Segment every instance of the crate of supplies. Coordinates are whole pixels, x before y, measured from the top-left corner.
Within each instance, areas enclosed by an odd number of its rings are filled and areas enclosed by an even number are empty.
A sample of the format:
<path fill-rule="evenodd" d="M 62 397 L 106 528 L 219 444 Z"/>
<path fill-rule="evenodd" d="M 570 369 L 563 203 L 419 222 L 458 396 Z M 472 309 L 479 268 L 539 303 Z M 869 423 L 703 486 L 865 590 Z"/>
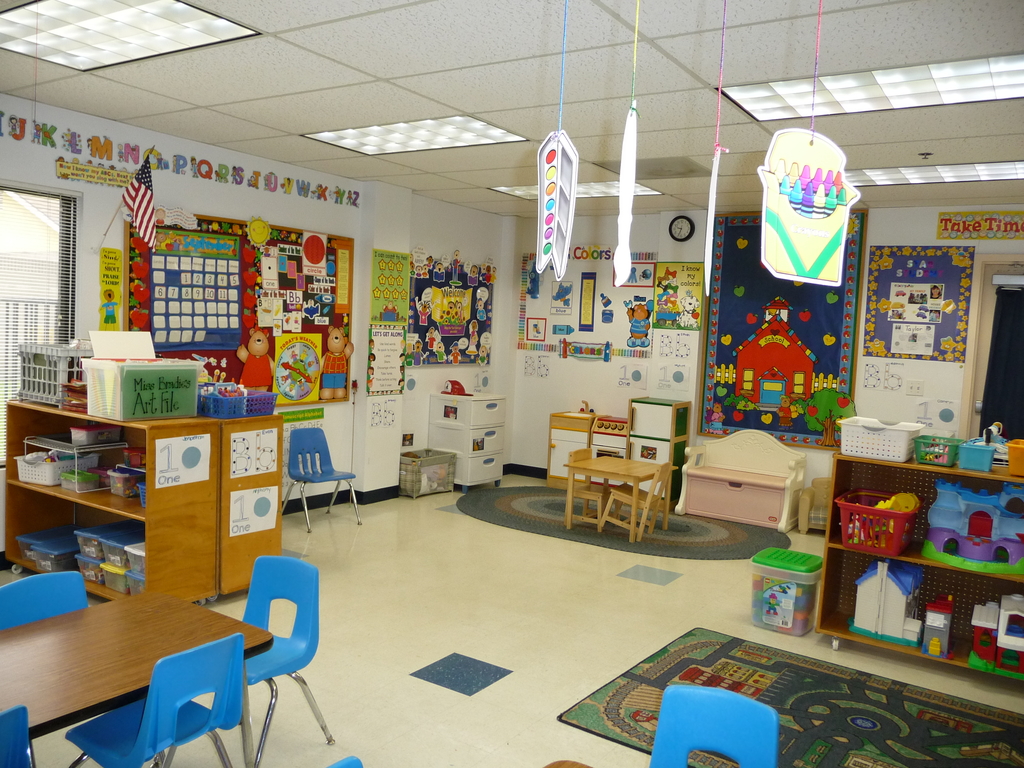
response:
<path fill-rule="evenodd" d="M 75 446 L 91 446 L 119 442 L 121 438 L 121 427 L 110 425 L 85 425 L 70 427 L 71 444 Z"/>
<path fill-rule="evenodd" d="M 82 360 L 91 357 L 93 353 L 91 348 L 86 346 L 75 347 L 58 345 L 25 343 L 18 345 L 21 373 L 20 388 L 18 392 L 18 399 L 60 405 L 64 399 L 63 386 L 74 380 L 84 379 Z"/>
<path fill-rule="evenodd" d="M 414 498 L 420 495 L 453 491 L 457 453 L 427 449 L 420 451 L 409 451 L 400 455 L 400 475 L 399 479 L 400 495 L 410 496 Z"/>
<path fill-rule="evenodd" d="M 914 437 L 916 459 L 918 463 L 938 465 L 951 467 L 957 463 L 959 445 L 964 442 L 962 439 L 925 435 Z"/>
<path fill-rule="evenodd" d="M 117 522 L 88 528 L 82 528 L 74 530 L 74 534 L 77 538 L 79 549 L 83 555 L 101 560 L 105 557 L 100 539 L 115 534 L 129 531 L 137 534 L 137 541 L 142 541 L 144 537 L 145 526 L 141 521 L 131 520 L 122 520 Z"/>
<path fill-rule="evenodd" d="M 128 498 L 138 497 L 140 493 L 138 486 L 140 482 L 144 482 L 146 471 L 119 465 L 116 469 L 107 473 L 110 480 L 110 489 L 113 494 Z"/>
<path fill-rule="evenodd" d="M 77 471 L 66 471 L 61 473 L 61 485 L 63 489 L 80 493 L 99 489 L 100 480 L 98 475 L 82 470 Z"/>
<path fill-rule="evenodd" d="M 62 485 L 61 475 L 65 472 L 79 470 L 89 470 L 98 465 L 100 458 L 99 454 L 87 454 L 76 457 L 71 454 L 63 454 L 64 458 L 53 461 L 47 461 L 45 452 L 14 458 L 18 467 L 18 481 L 37 485 L 50 486 Z"/>
<path fill-rule="evenodd" d="M 277 398 L 277 393 L 248 391 L 233 383 L 223 383 L 221 384 L 203 384 L 200 389 L 200 415 L 223 419 L 239 418 L 274 414 Z"/>
<path fill-rule="evenodd" d="M 117 592 L 125 594 L 129 594 L 129 587 L 127 575 L 128 570 L 127 566 L 117 566 L 105 561 L 100 567 L 104 572 L 104 581 L 106 586 Z"/>
<path fill-rule="evenodd" d="M 821 576 L 822 557 L 780 548 L 768 548 L 758 553 L 752 558 L 753 578 L 752 615 L 754 625 L 788 634 L 804 635 L 813 627 L 816 602 L 817 586 Z"/>
<path fill-rule="evenodd" d="M 36 569 L 46 572 L 73 570 L 78 568 L 75 557 L 79 549 L 77 540 L 73 535 L 61 538 L 49 540 L 33 545 L 35 565 Z"/>
<path fill-rule="evenodd" d="M 896 494 L 871 490 L 857 489 L 842 494 L 835 500 L 841 510 L 841 529 L 843 546 L 849 549 L 890 556 L 899 556 L 910 543 L 920 502 L 913 494 Z M 895 509 L 878 507 L 879 502 L 892 503 L 899 508 Z"/>
<path fill-rule="evenodd" d="M 198 380 L 203 368 L 199 361 L 181 360 L 112 360 L 91 358 L 83 361 L 88 387 L 88 415 L 96 417 L 124 421 L 194 417 L 197 412 L 199 384 Z"/>
<path fill-rule="evenodd" d="M 906 462 L 913 454 L 914 438 L 919 436 L 924 427 L 920 424 L 903 422 L 889 423 L 866 417 L 849 417 L 839 421 L 841 429 L 841 454 L 897 462 Z"/>
<path fill-rule="evenodd" d="M 65 538 L 70 535 L 74 535 L 75 529 L 75 525 L 67 525 L 20 535 L 15 537 L 20 549 L 21 558 L 25 560 L 35 560 L 35 552 L 31 549 L 35 544 L 44 542 L 50 540 Z"/>
<path fill-rule="evenodd" d="M 139 446 L 128 446 L 123 449 L 123 464 L 129 467 L 137 468 L 146 466 L 146 455 L 147 451 L 145 447 Z"/>
<path fill-rule="evenodd" d="M 76 553 L 75 557 L 78 563 L 78 567 L 82 574 L 84 579 L 99 584 L 104 584 L 104 572 L 101 566 L 103 562 L 101 559 L 91 557 Z"/>

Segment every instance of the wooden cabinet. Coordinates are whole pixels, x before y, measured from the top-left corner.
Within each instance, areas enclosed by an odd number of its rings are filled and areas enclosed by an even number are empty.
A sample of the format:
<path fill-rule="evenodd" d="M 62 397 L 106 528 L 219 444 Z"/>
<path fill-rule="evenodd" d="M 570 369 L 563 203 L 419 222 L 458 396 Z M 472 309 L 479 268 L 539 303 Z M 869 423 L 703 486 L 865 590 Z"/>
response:
<path fill-rule="evenodd" d="M 952 634 L 953 658 L 926 657 L 945 663 L 966 667 L 972 644 L 971 618 L 975 605 L 998 600 L 1004 595 L 1024 593 L 1024 575 L 974 572 L 922 557 L 922 546 L 928 531 L 928 511 L 936 497 L 935 481 L 939 479 L 957 483 L 974 490 L 1001 491 L 1004 482 L 1019 480 L 1010 476 L 1004 467 L 990 472 L 981 472 L 914 463 L 895 463 L 835 454 L 833 461 L 833 481 L 831 511 L 828 519 L 816 631 L 832 636 L 834 648 L 843 638 L 921 657 L 919 647 L 899 645 L 852 632 L 848 627 L 856 606 L 856 581 L 872 562 L 885 556 L 849 549 L 843 545 L 840 508 L 833 500 L 845 491 L 861 489 L 892 493 L 907 492 L 916 494 L 921 502 L 910 544 L 902 554 L 891 559 L 913 563 L 925 567 L 917 618 L 924 620 L 924 605 L 947 595 L 953 595 Z"/>
<path fill-rule="evenodd" d="M 631 398 L 629 405 L 629 445 L 627 457 L 634 460 L 649 461 L 660 464 L 671 462 L 675 468 L 672 474 L 671 499 L 679 498 L 682 482 L 682 467 L 685 463 L 685 451 L 687 443 L 690 403 L 654 398 Z"/>
<path fill-rule="evenodd" d="M 273 510 L 276 520 L 273 530 L 230 537 L 230 492 L 260 485 L 275 487 L 275 500 L 281 481 L 281 416 L 268 416 L 249 419 L 221 420 L 202 417 L 131 422 L 120 422 L 57 409 L 49 405 L 11 401 L 7 407 L 6 559 L 31 570 L 34 562 L 21 558 L 16 536 L 67 524 L 89 527 L 128 518 L 145 522 L 146 553 L 146 588 L 188 600 L 200 600 L 247 587 L 253 559 L 260 554 L 280 554 L 281 523 L 276 503 Z M 81 493 L 65 490 L 60 486 L 44 486 L 20 482 L 14 457 L 24 455 L 24 437 L 69 433 L 69 428 L 91 422 L 122 426 L 124 442 L 147 449 L 147 505 L 144 509 L 139 498 L 124 498 L 103 490 Z M 276 424 L 276 471 L 230 480 L 231 441 L 238 432 L 269 428 Z M 208 471 L 200 480 L 161 487 L 156 480 L 159 463 L 170 459 L 169 446 L 189 437 L 208 447 Z M 88 591 L 111 600 L 126 596 L 87 580 Z"/>
<path fill-rule="evenodd" d="M 564 412 L 549 414 L 549 437 L 547 471 L 547 486 L 566 489 L 568 480 L 567 470 L 565 466 L 569 459 L 570 452 L 589 447 L 591 430 L 595 419 L 595 414 L 583 412 Z"/>
<path fill-rule="evenodd" d="M 429 407 L 428 446 L 432 449 L 450 451 L 457 453 L 455 484 L 463 486 L 463 492 L 467 491 L 469 486 L 490 482 L 500 483 L 504 467 L 505 396 L 487 395 L 456 395 L 432 394 Z"/>

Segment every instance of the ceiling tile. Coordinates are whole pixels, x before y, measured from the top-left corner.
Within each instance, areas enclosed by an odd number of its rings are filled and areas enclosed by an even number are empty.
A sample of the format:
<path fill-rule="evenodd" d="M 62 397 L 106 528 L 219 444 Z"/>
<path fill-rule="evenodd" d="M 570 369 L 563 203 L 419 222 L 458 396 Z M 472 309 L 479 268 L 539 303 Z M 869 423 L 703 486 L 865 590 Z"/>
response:
<path fill-rule="evenodd" d="M 715 136 L 714 126 L 700 128 L 657 131 L 645 131 L 646 122 L 641 119 L 637 145 L 638 159 L 697 155 L 713 151 Z M 772 135 L 756 124 L 725 126 L 720 135 L 721 144 L 733 152 L 766 151 Z M 621 133 L 574 139 L 574 143 L 581 154 L 597 162 L 618 161 L 621 154 Z"/>
<path fill-rule="evenodd" d="M 468 189 L 424 190 L 417 193 L 423 196 L 455 203 L 489 201 L 493 202 L 500 201 L 508 195 L 488 189 L 478 188 L 466 188 Z M 533 206 L 536 210 L 536 202 Z"/>
<path fill-rule="evenodd" d="M 261 138 L 282 135 L 279 131 L 206 109 L 193 109 L 182 111 L 140 118 L 129 119 L 124 121 L 130 124 L 209 144 L 219 144 L 226 141 Z"/>
<path fill-rule="evenodd" d="M 275 38 L 257 37 L 98 70 L 99 76 L 205 106 L 232 101 L 290 94 L 352 84 L 367 81 L 371 77 Z M 206 82 L 211 73 L 215 73 L 215 83 Z"/>
<path fill-rule="evenodd" d="M 426 173 L 418 173 L 414 174 L 387 176 L 387 183 L 411 189 L 415 191 L 461 190 L 474 187 L 474 185 L 437 175 Z"/>
<path fill-rule="evenodd" d="M 481 5 L 478 0 L 438 0 L 283 34 L 285 38 L 312 50 L 324 53 L 341 62 L 385 78 L 393 78 L 558 53 L 562 50 L 562 5 L 544 0 L 521 0 Z M 584 0 L 571 7 L 567 48 L 575 50 L 633 41 L 632 31 L 588 0 Z"/>
<path fill-rule="evenodd" d="M 301 136 L 275 136 L 277 137 L 221 142 L 219 146 L 266 158 L 291 163 L 319 160 L 359 157 L 362 156 L 358 153 Z"/>
<path fill-rule="evenodd" d="M 330 160 L 302 162 L 296 164 L 300 166 L 338 175 L 348 178 L 369 180 L 397 175 L 407 175 L 413 169 L 380 157 L 360 156 L 355 157 Z"/>
<path fill-rule="evenodd" d="M 955 184 L 901 185 L 861 187 L 862 203 L 877 207 L 936 206 L 972 206 L 1001 205 L 1010 200 L 1024 201 L 1024 180 L 1006 180 L 1001 181 L 968 182 Z"/>
<path fill-rule="evenodd" d="M 381 81 L 313 92 L 226 104 L 216 107 L 219 111 L 239 117 L 273 126 L 289 133 L 302 134 L 399 122 L 452 116 L 455 112 L 451 108 L 390 84 Z"/>
<path fill-rule="evenodd" d="M 318 24 L 408 4 L 410 0 L 347 0 L 343 3 L 318 0 L 289 0 L 285 3 L 278 0 L 202 0 L 191 4 L 252 28 L 267 32 L 275 32 Z"/>
<path fill-rule="evenodd" d="M 464 112 L 473 113 L 557 104 L 560 90 L 561 55 L 553 55 L 474 67 L 467 67 L 432 74 L 398 79 L 396 83 L 435 99 L 456 105 Z M 631 89 L 633 46 L 629 44 L 569 53 L 566 58 L 564 99 L 571 102 L 617 99 L 622 103 L 623 117 L 628 106 Z M 698 88 L 702 86 L 657 50 L 644 45 L 639 47 L 636 92 L 640 99 L 651 93 Z M 503 88 L 495 89 L 494 83 L 503 83 Z"/>
<path fill-rule="evenodd" d="M 462 203 L 467 207 L 486 212 L 502 215 L 513 215 L 525 218 L 532 218 L 536 216 L 537 210 L 535 201 L 532 205 L 529 201 L 522 201 L 506 195 L 507 200 L 494 202 L 484 202 Z"/>
<path fill-rule="evenodd" d="M 0 82 L 0 90 L 7 93 L 11 93 L 15 90 L 36 84 L 74 76 L 78 74 L 76 70 L 46 61 L 39 61 L 37 71 L 36 60 L 32 57 L 5 50 L 0 50 L 0 71 L 2 75 Z"/>
<path fill-rule="evenodd" d="M 14 90 L 13 95 L 29 99 L 35 98 L 40 102 L 110 119 L 119 120 L 189 108 L 191 104 L 161 96 L 136 88 L 113 82 L 92 74 L 78 74 L 68 78 Z"/>
<path fill-rule="evenodd" d="M 500 144 L 452 148 L 395 154 L 390 156 L 397 162 L 422 171 L 435 173 L 494 168 L 536 167 L 538 144 L 531 142 L 514 142 Z"/>
<path fill-rule="evenodd" d="M 969 162 L 1000 162 L 1024 160 L 1024 143 L 1019 136 L 996 137 L 987 136 L 968 139 L 922 140 L 855 146 L 843 145 L 848 161 L 847 166 L 852 169 L 924 166 Z M 932 156 L 925 158 L 919 157 L 921 152 L 930 152 Z"/>
<path fill-rule="evenodd" d="M 448 178 L 472 185 L 485 187 L 506 186 L 519 186 L 534 185 L 538 184 L 536 160 L 532 164 L 513 168 L 497 168 L 478 170 L 446 171 L 442 174 Z"/>

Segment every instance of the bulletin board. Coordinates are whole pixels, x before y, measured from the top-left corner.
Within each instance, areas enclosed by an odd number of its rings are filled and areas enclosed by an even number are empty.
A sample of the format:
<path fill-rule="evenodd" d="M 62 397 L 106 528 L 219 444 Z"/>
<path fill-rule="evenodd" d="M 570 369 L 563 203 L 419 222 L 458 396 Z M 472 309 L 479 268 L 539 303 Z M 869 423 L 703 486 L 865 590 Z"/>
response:
<path fill-rule="evenodd" d="M 701 421 L 701 434 L 722 436 L 743 428 L 768 432 L 784 443 L 811 447 L 834 448 L 840 443 L 837 419 L 857 413 L 853 400 L 853 372 L 860 271 L 865 213 L 853 212 L 844 249 L 843 283 L 834 287 L 776 279 L 760 262 L 761 215 L 716 217 Z"/>
<path fill-rule="evenodd" d="M 924 359 L 963 363 L 965 359 L 968 315 L 971 297 L 971 277 L 974 261 L 974 246 L 873 246 L 869 249 L 867 309 L 865 328 L 864 354 L 879 357 Z"/>
<path fill-rule="evenodd" d="M 539 275 L 535 270 L 535 254 L 524 254 L 521 267 L 520 311 L 517 347 L 522 350 L 555 353 L 562 357 L 608 360 L 612 357 L 650 358 L 652 352 L 655 305 L 654 296 L 656 253 L 634 253 L 630 276 L 621 288 L 613 286 L 612 248 L 575 246 L 562 279 L 556 279 L 550 269 Z"/>
<path fill-rule="evenodd" d="M 233 381 L 257 390 L 272 390 L 280 394 L 279 404 L 348 399 L 348 358 L 343 352 L 349 341 L 353 239 L 268 224 L 257 217 L 248 222 L 196 215 L 174 226 L 159 220 L 153 250 L 126 224 L 129 260 L 126 281 L 129 330 L 151 331 L 155 350 L 162 356 L 203 361 L 206 381 Z M 330 386 L 322 386 L 321 375 L 326 365 Z"/>
<path fill-rule="evenodd" d="M 408 307 L 409 313 L 407 340 L 408 356 L 413 366 L 432 365 L 487 364 L 492 348 L 493 293 L 497 270 L 490 260 L 472 261 L 457 251 L 435 257 L 422 249 L 416 249 L 412 255 L 412 289 Z"/>

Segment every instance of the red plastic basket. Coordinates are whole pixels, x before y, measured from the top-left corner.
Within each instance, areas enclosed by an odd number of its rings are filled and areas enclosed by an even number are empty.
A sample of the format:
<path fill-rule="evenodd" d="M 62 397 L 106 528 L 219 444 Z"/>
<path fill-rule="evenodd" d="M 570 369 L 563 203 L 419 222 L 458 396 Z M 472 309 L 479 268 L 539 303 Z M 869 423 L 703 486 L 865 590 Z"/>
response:
<path fill-rule="evenodd" d="M 841 510 L 841 526 L 843 546 L 850 549 L 892 556 L 900 555 L 910 543 L 919 506 L 908 512 L 876 508 L 877 503 L 891 498 L 896 494 L 869 490 L 850 490 L 835 499 Z"/>

